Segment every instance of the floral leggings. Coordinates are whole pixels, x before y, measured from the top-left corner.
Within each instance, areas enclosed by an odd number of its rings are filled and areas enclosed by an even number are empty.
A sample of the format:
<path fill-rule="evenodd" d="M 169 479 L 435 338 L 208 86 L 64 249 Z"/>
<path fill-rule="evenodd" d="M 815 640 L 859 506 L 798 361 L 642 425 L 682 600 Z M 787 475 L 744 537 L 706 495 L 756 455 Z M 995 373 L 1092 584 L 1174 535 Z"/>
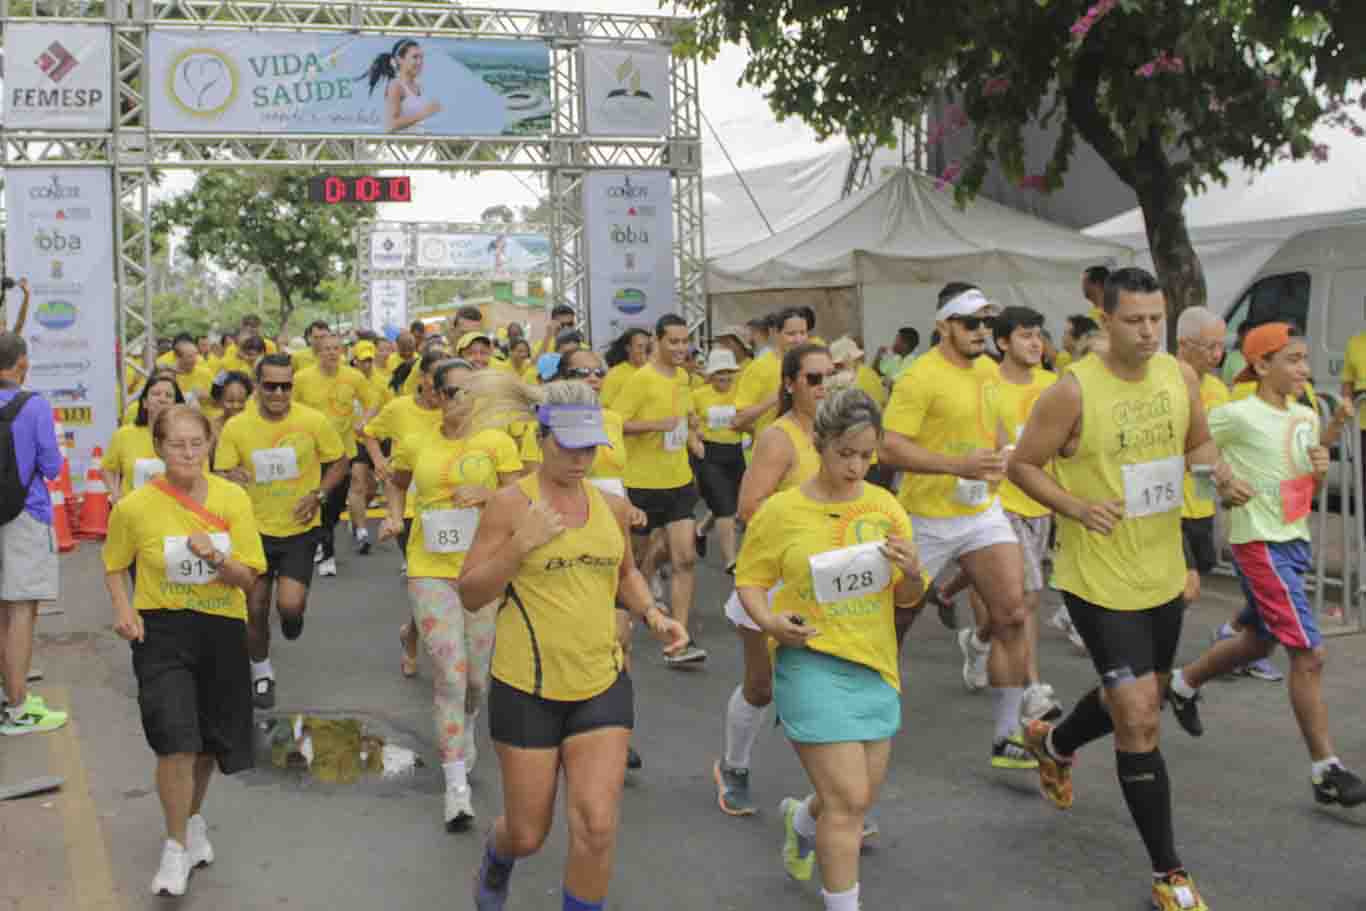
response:
<path fill-rule="evenodd" d="M 418 630 L 434 666 L 434 720 L 442 762 L 465 761 L 474 754 L 474 724 L 488 688 L 491 655 L 493 646 L 497 607 L 491 604 L 477 612 L 466 612 L 459 598 L 454 578 L 409 578 L 408 589 Z"/>

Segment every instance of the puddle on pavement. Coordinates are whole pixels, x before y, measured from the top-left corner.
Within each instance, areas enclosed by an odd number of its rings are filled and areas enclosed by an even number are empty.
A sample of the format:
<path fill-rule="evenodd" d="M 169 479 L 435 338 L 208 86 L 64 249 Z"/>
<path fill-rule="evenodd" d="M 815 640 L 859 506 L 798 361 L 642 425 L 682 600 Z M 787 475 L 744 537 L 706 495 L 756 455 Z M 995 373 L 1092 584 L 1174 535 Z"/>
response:
<path fill-rule="evenodd" d="M 300 713 L 258 717 L 255 724 L 257 769 L 288 773 L 297 777 L 334 785 L 354 785 L 368 780 L 389 781 L 411 778 L 424 764 L 415 749 L 404 743 L 408 739 L 381 721 L 359 717 Z"/>

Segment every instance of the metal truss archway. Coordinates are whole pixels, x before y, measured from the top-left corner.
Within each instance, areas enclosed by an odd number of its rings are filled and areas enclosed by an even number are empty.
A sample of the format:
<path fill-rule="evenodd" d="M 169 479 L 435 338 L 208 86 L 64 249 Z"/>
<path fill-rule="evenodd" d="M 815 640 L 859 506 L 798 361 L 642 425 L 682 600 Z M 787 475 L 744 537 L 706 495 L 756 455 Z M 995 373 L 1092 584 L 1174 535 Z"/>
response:
<path fill-rule="evenodd" d="M 113 179 L 118 339 L 139 331 L 147 338 L 145 371 L 155 350 L 149 277 L 152 254 L 150 216 L 152 177 L 157 169 L 266 168 L 312 165 L 328 169 L 518 171 L 544 173 L 549 191 L 554 298 L 574 305 L 586 320 L 588 268 L 583 213 L 583 181 L 594 170 L 667 170 L 672 180 L 676 305 L 693 326 L 702 327 L 707 317 L 704 277 L 700 110 L 696 61 L 670 57 L 670 122 L 668 135 L 643 139 L 590 136 L 585 129 L 584 48 L 601 45 L 671 47 L 683 21 L 671 17 L 465 8 L 448 3 L 365 0 L 117 0 L 101 3 L 37 3 L 40 15 L 13 16 L 11 0 L 0 0 L 0 24 L 102 25 L 112 32 L 114 118 L 108 131 L 17 130 L 0 125 L 0 168 L 105 166 Z M 421 135 L 177 133 L 154 130 L 149 118 L 149 41 L 154 31 L 175 30 L 319 33 L 473 39 L 502 38 L 545 42 L 550 54 L 550 130 L 542 135 L 440 137 Z"/>

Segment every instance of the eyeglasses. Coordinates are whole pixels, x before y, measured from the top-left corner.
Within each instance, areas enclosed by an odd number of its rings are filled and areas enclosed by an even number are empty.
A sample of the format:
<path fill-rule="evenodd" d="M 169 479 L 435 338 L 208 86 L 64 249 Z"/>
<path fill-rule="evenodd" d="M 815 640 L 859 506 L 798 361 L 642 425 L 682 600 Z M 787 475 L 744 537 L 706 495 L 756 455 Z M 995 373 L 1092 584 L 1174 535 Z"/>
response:
<path fill-rule="evenodd" d="M 291 381 L 281 382 L 262 381 L 260 385 L 264 392 L 291 392 L 295 384 Z"/>
<path fill-rule="evenodd" d="M 604 368 L 599 367 L 597 368 L 573 368 L 565 372 L 566 376 L 571 379 L 580 380 L 585 380 L 592 376 L 601 379 L 606 378 L 607 372 Z"/>
<path fill-rule="evenodd" d="M 441 396 L 448 400 L 454 399 L 465 392 L 464 387 L 454 386 L 441 386 L 438 391 Z"/>
<path fill-rule="evenodd" d="M 808 385 L 814 387 L 819 387 L 823 385 L 826 380 L 833 377 L 834 373 L 809 372 L 804 374 L 805 379 Z"/>
<path fill-rule="evenodd" d="M 961 324 L 965 330 L 971 332 L 979 330 L 983 325 L 989 322 L 990 317 L 968 316 L 955 316 L 950 318 L 950 321 L 955 321 Z"/>

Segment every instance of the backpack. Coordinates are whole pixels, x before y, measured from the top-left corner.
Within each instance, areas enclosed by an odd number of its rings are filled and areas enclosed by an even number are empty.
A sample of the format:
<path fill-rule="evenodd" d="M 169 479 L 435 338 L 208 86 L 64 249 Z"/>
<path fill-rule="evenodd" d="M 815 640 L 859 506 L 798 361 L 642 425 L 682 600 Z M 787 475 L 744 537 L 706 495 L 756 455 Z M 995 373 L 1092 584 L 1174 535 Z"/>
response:
<path fill-rule="evenodd" d="M 37 472 L 37 465 L 26 484 L 21 478 L 19 463 L 12 432 L 13 424 L 26 404 L 36 394 L 30 391 L 21 391 L 0 410 L 0 525 L 7 524 L 18 516 L 24 509 L 28 491 Z"/>

